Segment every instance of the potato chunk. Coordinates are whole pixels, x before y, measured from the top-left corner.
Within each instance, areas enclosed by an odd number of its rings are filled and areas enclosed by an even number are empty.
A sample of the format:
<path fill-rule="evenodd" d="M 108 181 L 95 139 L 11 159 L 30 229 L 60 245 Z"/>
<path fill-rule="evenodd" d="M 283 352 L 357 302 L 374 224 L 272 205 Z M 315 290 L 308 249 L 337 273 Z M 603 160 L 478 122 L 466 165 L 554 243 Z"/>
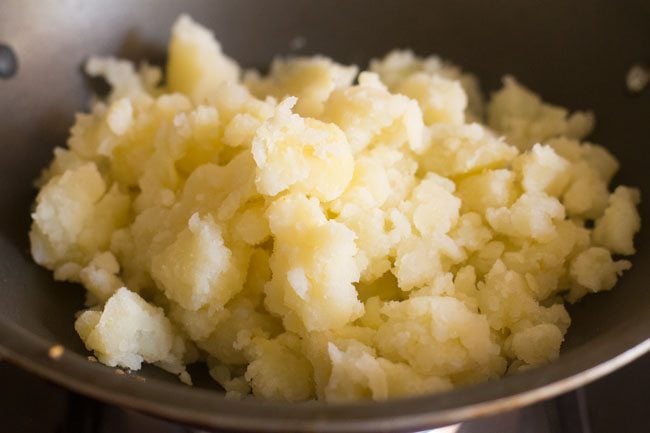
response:
<path fill-rule="evenodd" d="M 172 29 L 172 36 L 169 46 L 169 58 L 167 66 L 168 84 L 170 90 L 183 93 L 196 102 L 200 102 L 213 95 L 218 88 L 223 82 L 237 81 L 239 73 L 239 67 L 234 61 L 223 54 L 220 45 L 210 31 L 198 25 L 188 15 L 181 15 L 175 23 Z"/>
<path fill-rule="evenodd" d="M 510 208 L 491 208 L 487 210 L 486 217 L 491 226 L 498 232 L 503 233 L 509 236 L 525 238 L 530 237 L 540 242 L 547 242 L 553 238 L 555 230 L 554 221 L 562 220 L 565 216 L 563 207 L 559 201 L 543 193 L 536 192 L 523 194 Z"/>
<path fill-rule="evenodd" d="M 148 363 L 165 362 L 172 364 L 181 364 L 183 353 L 174 353 L 175 339 L 180 338 L 169 321 L 165 316 L 162 309 L 148 303 L 135 293 L 130 291 L 126 288 L 121 288 L 110 298 L 101 312 L 90 310 L 83 312 L 76 321 L 75 327 L 89 350 L 92 350 L 100 361 L 110 366 L 120 366 L 135 370 L 139 370 L 143 361 Z"/>
<path fill-rule="evenodd" d="M 358 300 L 354 285 L 359 279 L 359 271 L 353 256 L 358 252 L 354 242 L 355 234 L 341 223 L 327 219 L 316 200 L 297 194 L 286 196 L 273 203 L 268 211 L 271 231 L 275 237 L 274 250 L 270 260 L 273 276 L 266 288 L 266 304 L 270 311 L 282 316 L 286 327 L 291 330 L 324 330 L 341 327 L 363 314 L 363 306 Z"/>
<path fill-rule="evenodd" d="M 400 302 L 389 302 L 382 309 L 382 313 L 389 318 L 379 329 L 377 335 L 377 343 L 380 354 L 390 359 L 405 361 L 421 374 L 430 375 L 459 375 L 478 368 L 477 374 L 487 377 L 498 375 L 503 367 L 503 361 L 499 356 L 499 346 L 491 340 L 489 324 L 485 317 L 469 311 L 461 301 L 451 297 L 419 297 Z"/>
<path fill-rule="evenodd" d="M 421 109 L 416 102 L 402 95 L 390 93 L 381 83 L 376 75 L 368 72 L 362 72 L 359 77 L 359 84 L 351 87 L 335 90 L 326 102 L 321 116 L 322 120 L 336 124 L 345 132 L 353 153 L 357 153 L 371 146 L 375 143 L 385 141 L 400 147 L 405 143 L 409 149 L 416 150 L 422 147 L 423 122 Z"/>
<path fill-rule="evenodd" d="M 325 395 L 328 400 L 344 402 L 367 398 L 379 401 L 404 395 L 423 394 L 427 392 L 439 392 L 451 388 L 451 383 L 441 378 L 421 375 L 406 363 L 395 363 L 381 357 L 377 357 L 373 349 L 356 340 L 343 340 L 339 345 L 328 343 L 328 354 L 332 364 L 331 371 L 325 391 Z"/>
<path fill-rule="evenodd" d="M 273 196 L 287 189 L 315 196 L 324 201 L 329 201 L 338 197 L 345 189 L 351 179 L 354 167 L 354 162 L 345 136 L 338 127 L 312 119 L 304 119 L 290 111 L 295 102 L 296 98 L 289 98 L 280 104 L 275 115 L 259 128 L 253 142 L 252 151 L 257 167 L 256 185 L 261 194 Z M 337 175 L 331 176 L 334 171 Z"/>
<path fill-rule="evenodd" d="M 614 253 L 626 255 L 631 255 L 635 253 L 633 241 L 635 233 L 640 229 L 640 217 L 636 207 L 640 202 L 640 193 L 637 189 L 619 186 L 609 198 L 609 205 L 605 210 L 603 216 L 597 220 L 595 226 L 593 234 L 594 242 L 607 248 Z"/>
<path fill-rule="evenodd" d="M 593 128 L 594 121 L 593 114 L 586 112 L 576 112 L 570 115 L 566 109 L 543 102 L 540 97 L 518 83 L 514 78 L 507 76 L 504 80 L 503 88 L 494 95 L 489 105 L 488 112 L 488 123 L 493 129 L 506 135 L 507 141 L 524 150 L 528 149 L 535 144 L 556 137 L 563 136 L 580 139 L 587 135 Z"/>
<path fill-rule="evenodd" d="M 582 252 L 572 261 L 570 271 L 572 276 L 578 284 L 592 292 L 597 292 L 611 289 L 615 284 L 620 274 L 631 267 L 631 263 L 625 260 L 615 261 L 613 260 L 609 251 L 603 248 L 593 247 Z"/>
<path fill-rule="evenodd" d="M 417 100 L 423 112 L 424 122 L 428 125 L 436 123 L 441 123 L 462 124 L 464 121 L 464 113 L 467 103 L 467 98 L 459 82 L 433 75 L 434 76 L 422 72 L 416 73 L 403 80 L 396 88 L 396 92 Z"/>
<path fill-rule="evenodd" d="M 210 217 L 203 219 L 195 213 L 188 221 L 188 226 L 179 233 L 175 241 L 152 259 L 152 276 L 159 281 L 167 296 L 189 310 L 197 310 L 209 302 L 213 302 L 216 307 L 222 306 L 234 295 L 232 287 L 228 287 L 223 277 L 231 263 L 231 251 L 225 246 L 220 227 L 214 223 Z"/>
<path fill-rule="evenodd" d="M 513 162 L 513 167 L 515 171 L 521 179 L 521 183 L 525 191 L 530 192 L 541 191 L 557 198 L 563 192 L 570 180 L 570 164 L 565 160 L 554 152 L 551 147 L 535 144 L 531 150 L 523 154 Z"/>
<path fill-rule="evenodd" d="M 423 168 L 437 173 L 444 176 L 455 176 L 475 172 L 481 169 L 503 167 L 517 155 L 517 150 L 496 137 L 485 128 L 477 124 L 468 125 L 436 125 L 430 128 L 426 137 L 428 141 L 424 151 L 419 151 Z"/>
<path fill-rule="evenodd" d="M 307 399 L 313 394 L 313 385 L 311 380 L 312 370 L 311 366 L 299 349 L 299 342 L 294 335 L 286 333 L 272 340 L 257 339 L 254 344 L 253 359 L 246 371 L 245 377 L 250 383 L 255 394 L 270 399 L 292 401 L 299 401 Z"/>
<path fill-rule="evenodd" d="M 90 222 L 94 214 L 94 207 L 105 192 L 106 186 L 94 163 L 87 163 L 75 169 L 65 171 L 62 175 L 52 178 L 41 190 L 36 200 L 37 205 L 32 217 L 34 221 L 30 235 L 32 254 L 37 263 L 52 268 L 63 260 L 71 261 L 83 260 L 78 251 L 77 241 L 85 225 Z"/>
<path fill-rule="evenodd" d="M 358 71 L 357 66 L 342 66 L 325 57 L 315 56 L 284 59 L 276 59 L 272 62 L 269 76 L 262 78 L 255 72 L 250 72 L 245 76 L 244 81 L 248 88 L 257 96 L 262 98 L 272 96 L 280 100 L 290 96 L 298 97 L 295 110 L 300 116 L 317 118 L 322 112 L 324 103 L 332 92 L 338 88 L 344 88 L 351 85 Z"/>

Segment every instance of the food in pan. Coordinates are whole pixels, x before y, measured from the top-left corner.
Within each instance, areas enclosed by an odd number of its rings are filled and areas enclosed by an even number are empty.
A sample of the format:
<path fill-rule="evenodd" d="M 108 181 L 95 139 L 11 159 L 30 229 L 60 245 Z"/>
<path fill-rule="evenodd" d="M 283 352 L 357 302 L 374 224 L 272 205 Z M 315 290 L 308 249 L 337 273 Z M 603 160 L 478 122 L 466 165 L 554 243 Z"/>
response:
<path fill-rule="evenodd" d="M 144 362 L 154 364 L 192 382 L 185 365 L 205 361 L 213 377 L 233 399 L 251 394 L 266 399 L 347 401 L 439 392 L 537 366 L 557 358 L 570 321 L 564 302 L 575 302 L 587 294 L 611 289 L 630 262 L 620 257 L 635 254 L 633 239 L 640 226 L 638 189 L 609 185 L 620 164 L 605 148 L 583 141 L 594 125 L 593 115 L 549 105 L 510 76 L 485 104 L 475 77 L 436 57 L 419 58 L 410 51 L 395 51 L 371 63 L 365 72 L 322 56 L 277 58 L 266 75 L 240 69 L 207 30 L 182 15 L 173 28 L 164 83 L 160 68 L 109 58 L 92 58 L 85 64 L 88 75 L 104 77 L 113 88 L 108 97 L 94 101 L 89 113 L 78 114 L 66 148 L 56 148 L 53 161 L 41 176 L 30 235 L 34 261 L 54 271 L 54 278 L 84 284 L 87 308 L 76 317 L 75 328 L 89 350 L 104 364 L 138 371 Z"/>

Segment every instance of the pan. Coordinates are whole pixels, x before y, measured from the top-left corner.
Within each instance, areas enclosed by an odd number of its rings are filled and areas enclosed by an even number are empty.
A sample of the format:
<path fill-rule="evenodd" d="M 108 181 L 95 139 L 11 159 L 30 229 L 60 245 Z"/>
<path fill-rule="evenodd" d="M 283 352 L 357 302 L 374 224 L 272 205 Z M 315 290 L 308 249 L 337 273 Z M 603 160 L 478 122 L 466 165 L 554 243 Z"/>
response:
<path fill-rule="evenodd" d="M 597 115 L 597 129 L 591 139 L 608 147 L 621 162 L 622 170 L 614 182 L 638 186 L 644 193 L 650 190 L 650 177 L 645 158 L 650 132 L 650 91 L 633 96 L 625 88 L 625 76 L 631 65 L 650 61 L 650 3 L 640 0 L 627 2 L 560 0 L 537 2 L 462 0 L 453 2 L 364 0 L 328 1 L 273 0 L 201 1 L 144 0 L 139 2 L 56 0 L 33 1 L 3 0 L 0 5 L 0 91 L 0 356 L 66 387 L 98 399 L 206 429 L 248 431 L 285 431 L 372 432 L 421 430 L 519 407 L 565 392 L 608 373 L 650 350 L 650 253 L 647 228 L 638 235 L 634 266 L 612 291 L 589 297 L 569 308 L 573 319 L 559 360 L 530 371 L 443 394 L 376 403 L 336 404 L 313 402 L 294 404 L 251 400 L 228 401 L 199 367 L 193 373 L 195 387 L 184 386 L 170 375 L 146 367 L 136 375 L 116 375 L 114 370 L 86 360 L 88 354 L 73 329 L 73 315 L 84 305 L 81 287 L 54 282 L 50 273 L 34 264 L 28 253 L 29 212 L 35 193 L 32 183 L 49 160 L 54 147 L 64 143 L 75 112 L 87 109 L 85 104 L 96 85 L 82 74 L 83 61 L 93 54 L 112 55 L 162 64 L 169 26 L 180 12 L 186 12 L 214 31 L 227 53 L 247 67 L 262 67 L 278 54 L 325 54 L 345 63 L 364 64 L 396 47 L 410 47 L 420 54 L 436 53 L 478 74 L 486 91 L 496 89 L 503 74 L 510 73 L 554 103 L 574 109 L 591 108 Z M 53 344 L 66 348 L 60 357 L 47 356 Z M 642 220 L 650 221 L 648 200 L 641 203 Z"/>

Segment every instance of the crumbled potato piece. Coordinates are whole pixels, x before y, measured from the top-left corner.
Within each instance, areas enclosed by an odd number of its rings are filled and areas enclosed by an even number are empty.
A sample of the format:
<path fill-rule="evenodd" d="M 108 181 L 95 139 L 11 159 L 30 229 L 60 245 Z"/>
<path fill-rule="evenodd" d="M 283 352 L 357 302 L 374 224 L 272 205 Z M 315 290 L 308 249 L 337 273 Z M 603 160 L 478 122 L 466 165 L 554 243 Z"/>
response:
<path fill-rule="evenodd" d="M 607 184 L 609 183 L 619 168 L 619 164 L 615 157 L 606 149 L 600 146 L 589 143 L 581 143 L 577 140 L 571 139 L 564 137 L 561 137 L 548 140 L 547 144 L 554 149 L 558 155 L 573 163 L 585 162 L 598 173 L 600 178 Z"/>
<path fill-rule="evenodd" d="M 604 213 L 596 222 L 593 234 L 594 243 L 605 247 L 614 253 L 625 255 L 631 255 L 635 253 L 633 241 L 634 235 L 640 228 L 640 218 L 637 208 L 640 201 L 640 191 L 637 189 L 620 186 L 609 197 L 609 204 Z"/>
<path fill-rule="evenodd" d="M 252 360 L 248 366 L 245 376 L 255 394 L 270 399 L 292 401 L 299 401 L 308 399 L 313 395 L 312 372 L 312 367 L 300 350 L 300 343 L 297 336 L 286 333 L 272 340 L 257 339 L 254 344 Z"/>
<path fill-rule="evenodd" d="M 198 214 L 194 214 L 188 221 L 188 226 L 181 231 L 173 242 L 160 253 L 152 258 L 152 276 L 159 282 L 167 297 L 185 308 L 193 311 L 198 309 L 210 302 L 212 305 L 223 306 L 233 294 L 228 292 L 233 289 L 223 282 L 223 276 L 232 264 L 231 259 L 232 252 L 225 246 L 220 227 L 215 224 L 211 217 L 202 220 Z"/>
<path fill-rule="evenodd" d="M 424 72 L 432 76 L 436 76 L 450 80 L 458 81 L 466 95 L 467 103 L 466 116 L 472 121 L 479 121 L 483 118 L 484 106 L 483 96 L 477 78 L 472 75 L 462 71 L 456 66 L 443 60 L 436 56 L 429 56 L 425 58 L 418 58 L 411 50 L 393 50 L 382 59 L 373 59 L 370 63 L 370 69 L 379 75 L 383 83 L 393 91 L 406 79 L 415 73 Z"/>
<path fill-rule="evenodd" d="M 467 125 L 438 125 L 431 127 L 428 131 L 428 147 L 423 151 L 419 151 L 422 155 L 420 161 L 422 168 L 428 171 L 432 171 L 445 176 L 456 176 L 473 172 L 483 169 L 504 166 L 517 155 L 517 150 L 496 137 L 493 133 L 478 124 L 471 124 Z"/>
<path fill-rule="evenodd" d="M 570 166 L 568 162 L 561 157 L 557 155 L 551 147 L 535 144 L 531 151 L 523 154 L 513 162 L 513 168 L 519 177 L 524 191 L 529 192 L 541 191 L 555 197 L 559 197 L 569 183 L 570 177 Z"/>
<path fill-rule="evenodd" d="M 171 91 L 184 93 L 197 103 L 211 96 L 224 81 L 237 81 L 239 74 L 239 67 L 234 61 L 223 54 L 220 45 L 209 30 L 197 25 L 187 15 L 181 15 L 172 28 L 172 38 L 169 45 L 169 58 L 167 66 L 167 74 L 168 86 Z"/>
<path fill-rule="evenodd" d="M 178 366 L 180 371 L 185 371 L 182 358 L 184 350 L 182 343 L 180 353 L 174 350 L 175 339 L 183 339 L 165 316 L 161 308 L 151 305 L 135 293 L 121 287 L 106 303 L 102 311 L 88 310 L 82 313 L 75 323 L 75 327 L 84 340 L 88 349 L 93 350 L 99 361 L 110 366 L 120 366 L 136 370 L 140 369 L 142 361 L 152 363 L 162 362 Z"/>
<path fill-rule="evenodd" d="M 421 149 L 424 128 L 421 110 L 416 101 L 402 95 L 390 93 L 375 74 L 368 72 L 362 72 L 359 77 L 359 85 L 334 90 L 326 102 L 320 118 L 326 122 L 337 124 L 345 133 L 348 139 L 351 150 L 355 154 L 375 144 L 382 143 L 393 144 L 400 147 L 404 145 L 413 150 Z"/>
<path fill-rule="evenodd" d="M 418 297 L 399 302 L 392 301 L 386 304 L 381 311 L 389 319 L 378 329 L 376 339 L 379 353 L 389 359 L 406 362 L 422 375 L 439 375 L 444 374 L 454 376 L 470 372 L 481 375 L 486 378 L 498 375 L 506 363 L 499 356 L 500 350 L 498 344 L 492 341 L 489 324 L 485 317 L 469 311 L 463 303 L 452 297 Z"/>
<path fill-rule="evenodd" d="M 85 226 L 94 222 L 95 207 L 103 195 L 106 189 L 105 183 L 94 163 L 87 163 L 75 169 L 68 170 L 58 176 L 53 177 L 41 190 L 36 200 L 36 208 L 32 216 L 34 223 L 30 236 L 32 255 L 37 263 L 50 267 L 54 267 L 66 258 L 70 261 L 78 261 L 84 255 L 78 242 L 81 234 Z"/>
<path fill-rule="evenodd" d="M 329 380 L 325 389 L 325 397 L 331 401 L 350 401 L 367 398 L 375 400 L 380 400 L 408 395 L 415 395 L 430 392 L 440 392 L 451 388 L 451 384 L 447 380 L 433 376 L 421 375 L 406 363 L 395 363 L 381 357 L 377 357 L 373 349 L 356 340 L 344 340 L 340 343 L 345 349 L 340 349 L 335 343 L 328 343 L 328 354 L 332 361 L 332 368 Z"/>
<path fill-rule="evenodd" d="M 563 332 L 556 326 L 549 323 L 543 323 L 512 334 L 512 350 L 516 357 L 521 360 L 530 365 L 535 365 L 544 363 L 556 359 L 559 355 L 560 346 L 563 340 Z"/>
<path fill-rule="evenodd" d="M 467 97 L 458 81 L 444 78 L 437 76 L 432 76 L 422 72 L 411 75 L 400 82 L 395 91 L 416 100 L 422 109 L 424 121 L 427 125 L 438 123 L 462 124 L 464 121 L 464 113 L 467 103 Z"/>
<path fill-rule="evenodd" d="M 563 194 L 562 199 L 567 215 L 584 218 L 595 219 L 602 215 L 607 205 L 608 195 L 607 185 L 600 177 L 598 172 L 585 161 L 572 164 L 571 171 L 571 179 L 568 187 Z"/>
<path fill-rule="evenodd" d="M 480 309 L 487 317 L 491 328 L 500 331 L 508 330 L 515 332 L 542 323 L 552 323 L 565 332 L 570 322 L 570 318 L 563 305 L 555 304 L 550 307 L 544 307 L 535 299 L 523 275 L 515 271 L 509 270 L 501 260 L 497 260 L 482 282 L 478 282 L 478 296 Z"/>
<path fill-rule="evenodd" d="M 266 77 L 262 77 L 255 71 L 249 72 L 244 78 L 244 84 L 257 96 L 261 98 L 271 96 L 280 100 L 293 95 L 298 99 L 294 110 L 302 116 L 317 118 L 322 112 L 324 103 L 335 89 L 349 87 L 356 77 L 358 70 L 356 66 L 345 66 L 337 64 L 325 57 L 319 56 L 292 58 L 286 60 L 277 58 L 272 62 L 270 74 Z"/>
<path fill-rule="evenodd" d="M 554 221 L 564 220 L 565 215 L 563 206 L 558 200 L 542 192 L 528 192 L 521 195 L 511 207 L 489 208 L 486 213 L 486 217 L 491 226 L 498 232 L 516 238 L 531 238 L 540 242 L 546 242 L 554 237 L 555 229 Z"/>
<path fill-rule="evenodd" d="M 508 76 L 504 80 L 504 87 L 492 97 L 488 110 L 488 124 L 496 131 L 504 134 L 509 142 L 524 150 L 529 149 L 532 145 L 555 137 L 564 136 L 571 138 L 581 139 L 590 133 L 593 128 L 594 121 L 593 114 L 588 112 L 576 112 L 570 115 L 566 109 L 545 103 L 535 94 L 521 85 L 513 78 Z"/>
<path fill-rule="evenodd" d="M 230 365 L 241 365 L 247 363 L 249 353 L 252 349 L 255 338 L 268 338 L 277 334 L 282 330 L 278 320 L 267 313 L 256 311 L 256 307 L 246 297 L 233 300 L 227 307 L 227 316 L 219 321 L 218 326 L 214 326 L 209 336 L 196 342 L 199 347 L 223 363 Z"/>
<path fill-rule="evenodd" d="M 118 276 L 120 268 L 116 258 L 110 251 L 106 251 L 95 256 L 86 267 L 80 270 L 79 275 L 79 279 L 88 291 L 86 304 L 91 305 L 97 303 L 101 304 L 105 302 L 120 288 L 125 286 Z"/>
<path fill-rule="evenodd" d="M 345 189 L 353 174 L 354 162 L 346 138 L 336 125 L 327 124 L 313 119 L 304 119 L 290 111 L 296 100 L 293 96 L 280 104 L 276 114 L 259 128 L 253 140 L 252 153 L 258 168 L 256 178 L 256 183 L 259 193 L 272 197 L 287 189 L 312 195 L 324 201 L 329 201 L 338 197 Z M 338 176 L 329 175 L 334 170 L 338 171 Z"/>
<path fill-rule="evenodd" d="M 487 170 L 483 172 L 463 178 L 458 183 L 458 189 L 457 194 L 460 198 L 462 202 L 462 210 L 478 212 L 483 215 L 490 208 L 495 208 L 508 207 L 513 204 L 519 193 L 518 186 L 515 182 L 515 175 L 512 171 L 504 169 L 497 170 Z"/>
<path fill-rule="evenodd" d="M 354 258 L 357 251 L 354 240 L 355 234 L 343 224 L 326 218 L 316 199 L 309 199 L 302 195 L 287 195 L 274 202 L 268 210 L 271 231 L 274 236 L 274 250 L 270 258 L 270 264 L 273 277 L 266 287 L 266 304 L 269 310 L 283 318 L 286 329 L 299 331 L 303 326 L 307 331 L 332 329 L 343 326 L 363 314 L 363 305 L 358 301 L 354 283 L 359 282 L 359 271 Z"/>
<path fill-rule="evenodd" d="M 570 271 L 576 283 L 592 292 L 597 292 L 610 289 L 614 286 L 619 275 L 625 270 L 631 268 L 631 263 L 625 260 L 617 261 L 613 261 L 611 254 L 608 250 L 598 247 L 592 247 L 582 252 L 572 261 Z"/>

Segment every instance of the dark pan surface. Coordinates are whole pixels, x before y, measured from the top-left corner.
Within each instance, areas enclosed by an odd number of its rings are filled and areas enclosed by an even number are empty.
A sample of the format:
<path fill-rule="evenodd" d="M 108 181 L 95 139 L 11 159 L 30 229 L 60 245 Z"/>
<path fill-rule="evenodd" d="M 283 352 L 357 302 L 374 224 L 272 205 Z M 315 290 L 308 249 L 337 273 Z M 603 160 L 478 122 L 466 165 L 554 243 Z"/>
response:
<path fill-rule="evenodd" d="M 147 381 L 116 375 L 112 369 L 86 361 L 87 354 L 73 329 L 73 315 L 82 305 L 82 288 L 53 282 L 50 273 L 34 264 L 28 255 L 29 206 L 34 197 L 33 180 L 50 159 L 53 146 L 64 144 L 75 111 L 85 110 L 90 84 L 80 71 L 83 60 L 93 53 L 162 62 L 170 25 L 183 10 L 214 30 L 227 52 L 245 66 L 265 66 L 275 54 L 290 54 L 290 41 L 299 35 L 307 40 L 300 54 L 324 53 L 342 62 L 363 63 L 396 47 L 411 47 L 421 54 L 436 53 L 479 75 L 486 90 L 495 89 L 503 73 L 510 73 L 551 101 L 575 109 L 592 108 L 599 122 L 593 140 L 608 147 L 621 160 L 622 170 L 615 182 L 635 185 L 650 195 L 650 177 L 646 159 L 650 137 L 650 89 L 635 97 L 626 93 L 624 77 L 631 64 L 650 61 L 650 3 L 642 1 L 470 1 L 270 1 L 172 1 L 106 2 L 73 0 L 21 1 L 0 1 L 0 42 L 12 46 L 20 64 L 15 77 L 0 81 L 0 355 L 68 387 L 111 402 L 201 426 L 256 431 L 378 431 L 420 429 L 519 406 L 560 393 L 606 373 L 650 349 L 650 252 L 647 227 L 637 237 L 638 254 L 633 258 L 634 268 L 628 272 L 614 291 L 591 296 L 571 309 L 573 321 L 559 361 L 523 374 L 441 395 L 381 403 L 329 405 L 314 402 L 295 405 L 254 401 L 227 401 L 214 389 L 188 388 L 171 376 L 147 368 L 141 373 Z M 63 344 L 67 350 L 56 362 L 48 358 L 47 351 L 52 344 Z M 648 195 L 640 207 L 644 225 L 650 224 Z"/>

